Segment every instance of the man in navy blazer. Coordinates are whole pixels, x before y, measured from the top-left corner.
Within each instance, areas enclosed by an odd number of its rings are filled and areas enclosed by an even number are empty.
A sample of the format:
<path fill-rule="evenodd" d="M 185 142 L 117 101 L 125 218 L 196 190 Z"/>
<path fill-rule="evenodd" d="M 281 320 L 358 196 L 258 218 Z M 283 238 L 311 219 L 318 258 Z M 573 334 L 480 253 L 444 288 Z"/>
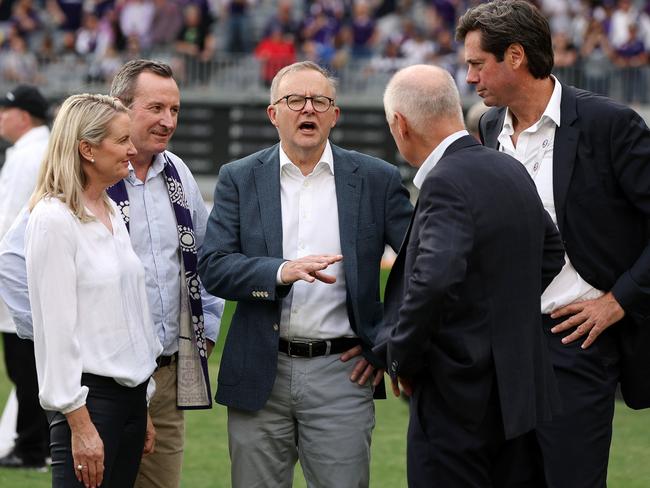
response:
<path fill-rule="evenodd" d="M 562 399 L 564 413 L 537 429 L 545 465 L 546 481 L 550 487 L 593 488 L 606 486 L 616 386 L 620 378 L 624 398 L 632 407 L 650 407 L 650 249 L 647 225 L 650 215 L 650 132 L 638 113 L 612 100 L 564 85 L 552 75 L 553 52 L 548 22 L 535 6 L 523 0 L 498 0 L 471 9 L 459 20 L 458 39 L 464 41 L 469 83 L 476 85 L 477 92 L 492 109 L 480 120 L 482 142 L 518 158 L 534 179 L 542 201 L 559 228 L 566 251 L 566 265 L 542 296 L 541 306 L 544 328 Z"/>
<path fill-rule="evenodd" d="M 221 167 L 199 270 L 206 289 L 238 302 L 225 345 L 218 378 L 217 401 L 227 406 L 232 486 L 244 488 L 255 486 L 290 487 L 295 463 L 299 459 L 309 486 L 368 487 L 369 481 L 370 434 L 374 424 L 373 389 L 379 389 L 384 370 L 375 370 L 376 359 L 371 351 L 384 310 L 379 295 L 379 265 L 386 244 L 397 250 L 404 236 L 412 208 L 397 168 L 383 161 L 329 144 L 328 137 L 339 116 L 334 82 L 322 68 L 307 61 L 286 67 L 277 74 L 271 86 L 271 103 L 266 111 L 280 135 L 280 144 Z"/>
<path fill-rule="evenodd" d="M 532 429 L 557 411 L 557 389 L 545 345 L 538 312 L 540 295 L 563 265 L 563 251 L 559 235 L 537 194 L 533 181 L 516 159 L 480 145 L 464 128 L 458 91 L 450 74 L 439 67 L 416 65 L 400 70 L 389 82 L 383 99 L 390 130 L 403 157 L 418 170 L 413 182 L 420 192 L 413 219 L 390 275 L 386 290 L 386 325 L 374 350 L 385 358 L 396 395 L 398 378 L 411 398 L 407 453 L 409 487 L 475 487 L 543 486 L 543 475 L 535 465 L 536 440 Z"/>

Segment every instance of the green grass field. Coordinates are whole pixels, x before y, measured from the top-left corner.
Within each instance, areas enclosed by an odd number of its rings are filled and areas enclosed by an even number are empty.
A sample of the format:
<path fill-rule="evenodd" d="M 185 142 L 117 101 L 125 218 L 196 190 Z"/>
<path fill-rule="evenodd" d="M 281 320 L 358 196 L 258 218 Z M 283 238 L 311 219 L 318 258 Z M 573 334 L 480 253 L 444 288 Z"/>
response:
<path fill-rule="evenodd" d="M 229 463 L 226 428 L 226 408 L 216 404 L 211 411 L 187 411 L 186 449 L 182 480 L 182 488 L 229 488 Z M 650 488 L 650 411 L 632 411 L 621 404 L 617 404 L 608 483 L 609 488 Z M 376 402 L 376 426 L 373 436 L 371 476 L 371 487 L 376 488 L 397 488 L 406 487 L 405 463 L 405 441 L 408 411 L 405 403 L 392 397 L 387 400 Z M 50 486 L 50 475 L 20 470 L 0 469 L 0 488 L 45 488 Z M 219 341 L 210 361 L 210 369 L 213 387 L 216 381 L 219 359 L 227 326 L 233 310 L 233 304 L 228 304 Z M 0 407 L 5 400 L 10 389 L 3 362 L 0 366 Z M 295 486 L 301 488 L 306 486 L 297 468 Z"/>

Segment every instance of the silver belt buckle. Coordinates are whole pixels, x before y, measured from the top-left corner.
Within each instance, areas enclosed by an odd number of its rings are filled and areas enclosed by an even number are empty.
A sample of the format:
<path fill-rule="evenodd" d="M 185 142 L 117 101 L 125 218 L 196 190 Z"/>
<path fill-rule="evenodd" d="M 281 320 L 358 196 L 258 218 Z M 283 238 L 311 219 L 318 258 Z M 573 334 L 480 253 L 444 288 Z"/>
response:
<path fill-rule="evenodd" d="M 309 346 L 309 357 L 311 357 L 312 351 L 312 346 L 311 342 L 303 341 L 287 341 L 287 355 L 291 357 L 303 357 L 296 355 L 292 354 L 291 349 L 292 343 L 299 344 L 305 344 Z"/>

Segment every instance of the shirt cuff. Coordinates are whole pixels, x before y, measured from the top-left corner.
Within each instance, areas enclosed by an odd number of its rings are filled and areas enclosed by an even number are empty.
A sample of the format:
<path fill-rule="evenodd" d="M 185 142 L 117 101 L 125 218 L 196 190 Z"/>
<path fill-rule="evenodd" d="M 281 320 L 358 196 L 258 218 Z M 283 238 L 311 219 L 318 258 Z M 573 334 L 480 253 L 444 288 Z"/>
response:
<path fill-rule="evenodd" d="M 44 410 L 59 411 L 65 415 L 85 405 L 86 404 L 86 400 L 89 390 L 88 386 L 81 386 L 80 390 L 76 397 L 72 401 L 66 405 L 59 408 L 56 407 L 52 404 L 45 403 L 41 400 L 41 405 Z"/>
<path fill-rule="evenodd" d="M 155 395 L 156 389 L 156 384 L 154 379 L 153 376 L 151 376 L 147 385 L 146 394 L 146 399 L 147 407 L 149 407 L 150 402 L 154 395 Z"/>
<path fill-rule="evenodd" d="M 282 271 L 284 266 L 288 263 L 288 261 L 284 261 L 279 267 L 276 276 L 276 284 L 280 286 L 286 286 L 290 284 L 282 281 L 281 276 Z"/>

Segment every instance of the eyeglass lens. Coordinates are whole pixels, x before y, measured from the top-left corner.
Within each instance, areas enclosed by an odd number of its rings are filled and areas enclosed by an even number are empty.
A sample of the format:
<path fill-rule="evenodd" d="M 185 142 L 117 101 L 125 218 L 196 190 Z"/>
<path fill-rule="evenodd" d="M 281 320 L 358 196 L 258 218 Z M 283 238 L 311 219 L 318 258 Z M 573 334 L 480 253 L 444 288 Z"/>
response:
<path fill-rule="evenodd" d="M 296 111 L 302 110 L 305 106 L 308 99 L 311 100 L 314 110 L 318 112 L 324 112 L 328 110 L 330 106 L 331 102 L 327 97 L 323 96 L 307 97 L 299 95 L 291 95 L 287 97 L 287 104 L 290 109 Z"/>

